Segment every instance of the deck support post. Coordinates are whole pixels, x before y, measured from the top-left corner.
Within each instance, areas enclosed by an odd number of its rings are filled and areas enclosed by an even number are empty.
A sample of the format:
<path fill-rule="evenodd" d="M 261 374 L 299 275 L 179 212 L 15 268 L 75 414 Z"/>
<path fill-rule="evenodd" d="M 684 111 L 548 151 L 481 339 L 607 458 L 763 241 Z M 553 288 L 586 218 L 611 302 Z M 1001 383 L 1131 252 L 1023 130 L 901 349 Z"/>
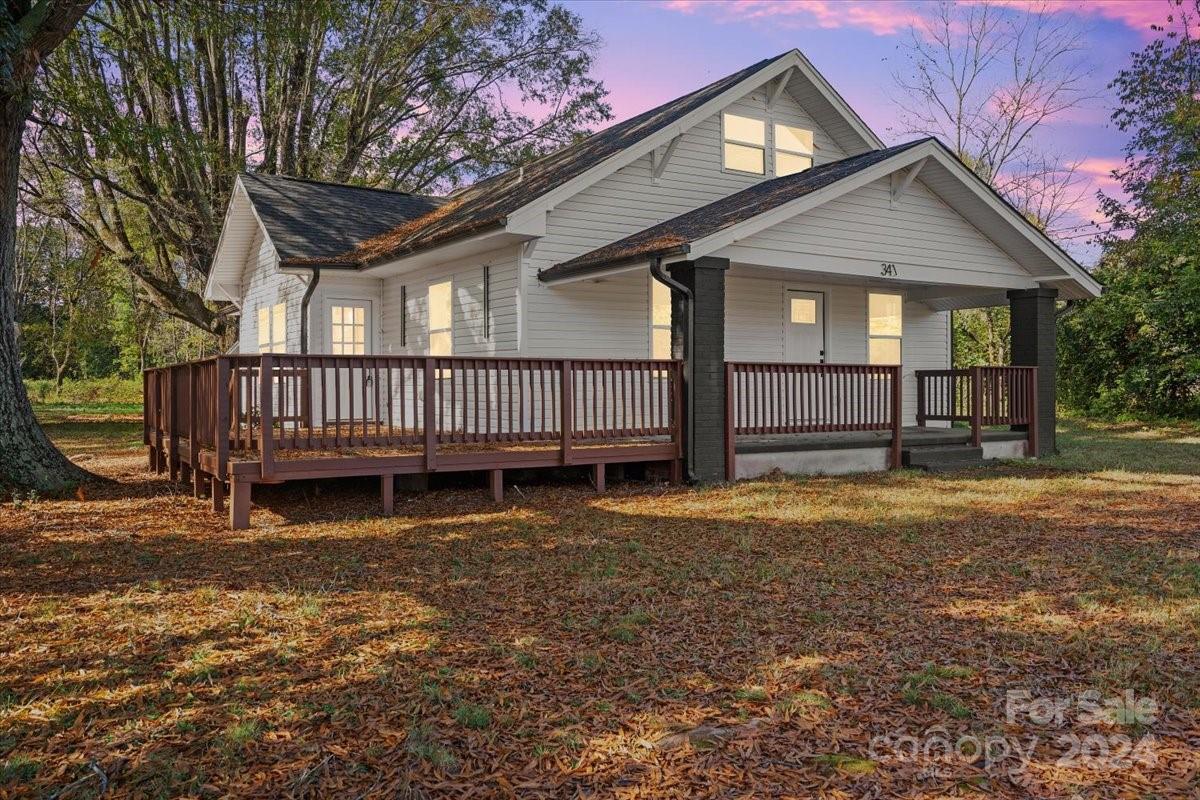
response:
<path fill-rule="evenodd" d="M 498 503 L 503 501 L 504 497 L 503 469 L 493 469 L 488 472 L 489 482 L 489 487 L 493 500 Z"/>
<path fill-rule="evenodd" d="M 690 302 L 678 291 L 672 291 L 672 357 L 683 360 L 683 424 L 687 478 L 704 484 L 726 480 L 726 382 L 724 345 L 725 337 L 725 280 L 730 260 L 721 258 L 703 257 L 668 265 L 671 278 L 688 289 L 692 295 Z"/>
<path fill-rule="evenodd" d="M 597 493 L 604 493 L 606 490 L 606 467 L 605 463 L 601 462 L 593 465 L 593 481 Z"/>
<path fill-rule="evenodd" d="M 390 473 L 380 475 L 383 513 L 386 516 L 392 516 L 394 512 L 394 500 L 395 486 L 394 475 Z"/>
<path fill-rule="evenodd" d="M 902 465 L 902 448 L 903 412 L 902 408 L 903 400 L 903 369 L 900 365 L 893 368 L 891 380 L 891 443 L 889 457 L 889 465 L 891 469 L 900 469 Z"/>
<path fill-rule="evenodd" d="M 234 530 L 241 530 L 249 528 L 251 501 L 251 492 L 252 482 L 232 475 L 230 481 L 230 527 Z"/>
<path fill-rule="evenodd" d="M 204 492 L 205 480 L 203 474 L 199 468 L 192 468 L 191 473 L 193 488 L 193 496 L 198 499 L 203 497 Z"/>
<path fill-rule="evenodd" d="M 212 508 L 213 513 L 220 514 L 224 512 L 225 502 L 225 491 L 224 482 L 219 478 L 215 476 L 210 478 L 210 489 Z"/>
<path fill-rule="evenodd" d="M 1040 458 L 1057 453 L 1055 436 L 1056 422 L 1056 311 L 1057 289 L 1049 288 L 1026 289 L 1007 292 L 1011 315 L 1011 349 L 1013 366 L 1036 366 L 1036 414 L 1037 424 L 1035 456 Z M 1020 431 L 1028 426 L 1013 426 Z"/>

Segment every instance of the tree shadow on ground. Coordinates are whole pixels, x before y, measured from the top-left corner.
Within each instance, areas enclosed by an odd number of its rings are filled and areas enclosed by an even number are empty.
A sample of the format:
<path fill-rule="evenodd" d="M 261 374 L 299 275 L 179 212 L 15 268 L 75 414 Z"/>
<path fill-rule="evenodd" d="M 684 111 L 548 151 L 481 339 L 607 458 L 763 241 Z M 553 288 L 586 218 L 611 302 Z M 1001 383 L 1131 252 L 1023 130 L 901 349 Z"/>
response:
<path fill-rule="evenodd" d="M 1159 734 L 1167 746 L 1195 732 L 1195 616 L 1176 613 L 1200 602 L 1192 554 L 1200 547 L 1199 502 L 1178 488 L 1158 487 L 1109 507 L 1106 493 L 1067 473 L 1035 472 L 1028 497 L 1004 493 L 1012 475 L 1001 468 L 990 488 L 983 473 L 932 477 L 902 474 L 759 482 L 701 490 L 623 485 L 601 498 L 582 487 L 536 487 L 512 505 L 496 507 L 475 487 L 442 490 L 406 501 L 395 519 L 375 518 L 373 487 L 341 483 L 304 505 L 279 486 L 266 493 L 253 530 L 232 532 L 193 500 L 142 482 L 132 491 L 14 510 L 1 525 L 2 626 L 13 647 L 0 661 L 10 753 L 30 754 L 44 766 L 35 780 L 48 791 L 86 773 L 84 753 L 104 770 L 117 794 L 167 792 L 292 795 L 500 792 L 519 784 L 530 797 L 640 790 L 651 794 L 716 795 L 738 788 L 766 795 L 823 790 L 893 794 L 948 791 L 979 770 L 938 779 L 906 765 L 880 764 L 860 774 L 838 769 L 835 756 L 867 758 L 870 735 L 940 726 L 975 731 L 1004 728 L 1004 690 L 1024 687 L 1062 697 L 1087 688 L 1151 693 L 1167 706 Z M 665 736 L 707 724 L 732 732 L 728 739 L 662 750 Z M 913 689 L 929 663 L 962 670 Z M 1074 786 L 1100 786 L 1113 777 L 1072 771 Z M 1021 797 L 1023 788 L 998 782 L 992 792 Z M 272 508 L 296 509 L 282 526 Z"/>

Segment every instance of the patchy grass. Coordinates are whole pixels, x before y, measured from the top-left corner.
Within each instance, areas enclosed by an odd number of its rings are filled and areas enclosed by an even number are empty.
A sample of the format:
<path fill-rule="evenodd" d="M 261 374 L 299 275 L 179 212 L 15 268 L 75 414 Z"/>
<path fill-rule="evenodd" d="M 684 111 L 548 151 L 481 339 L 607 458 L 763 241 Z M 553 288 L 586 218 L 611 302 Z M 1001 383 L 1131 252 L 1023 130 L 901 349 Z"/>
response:
<path fill-rule="evenodd" d="M 367 481 L 264 488 L 251 531 L 231 532 L 203 504 L 146 472 L 136 423 L 47 415 L 50 434 L 90 468 L 121 481 L 69 500 L 3 497 L 0 536 L 0 796 L 106 796 L 442 796 L 466 793 L 549 797 L 627 793 L 649 796 L 955 796 L 983 791 L 997 797 L 1186 795 L 1200 764 L 1194 743 L 1200 736 L 1200 440 L 1195 429 L 1065 423 L 1060 456 L 1042 465 L 1013 464 L 935 476 L 905 472 L 841 478 L 769 479 L 701 490 L 618 484 L 604 497 L 579 487 L 525 487 L 509 508 L 496 508 L 477 490 L 443 490 L 399 502 L 395 518 L 371 517 L 376 487 Z M 1040 742 L 1023 772 L 975 760 L 900 759 L 876 745 L 876 737 L 925 737 L 1007 736 Z M 1152 763 L 1061 762 L 1063 735 L 1153 737 Z M 1025 708 L 1037 700 L 1067 702 L 1061 722 Z M 1030 697 L 1010 720 L 1011 691 Z M 1085 719 L 1080 697 L 1100 703 Z"/>

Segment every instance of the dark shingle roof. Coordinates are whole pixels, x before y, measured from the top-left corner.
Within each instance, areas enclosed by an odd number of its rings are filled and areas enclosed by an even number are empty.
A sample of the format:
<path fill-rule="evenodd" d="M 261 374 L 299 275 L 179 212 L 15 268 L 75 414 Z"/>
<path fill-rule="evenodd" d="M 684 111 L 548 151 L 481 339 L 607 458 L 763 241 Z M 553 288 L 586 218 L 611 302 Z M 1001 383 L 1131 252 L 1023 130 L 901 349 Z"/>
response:
<path fill-rule="evenodd" d="M 648 136 L 680 119 L 751 75 L 788 55 L 790 52 L 761 61 L 698 90 L 594 134 L 576 143 L 546 155 L 524 166 L 481 181 L 456 193 L 444 204 L 424 217 L 401 223 L 371 239 L 347 248 L 338 260 L 348 266 L 363 266 L 382 259 L 401 256 L 503 224 L 506 216 Z M 303 263 L 304 257 L 291 259 L 293 263 Z"/>
<path fill-rule="evenodd" d="M 539 272 L 541 280 L 551 280 L 582 275 L 632 261 L 685 253 L 691 243 L 851 176 L 890 157 L 930 140 L 926 138 L 889 148 L 871 151 L 814 167 L 802 172 L 761 182 L 741 191 Z"/>
<path fill-rule="evenodd" d="M 243 174 L 240 179 L 283 262 L 304 258 L 311 263 L 334 258 L 366 241 L 408 221 L 427 215 L 447 201 L 441 198 L 270 175 Z"/>

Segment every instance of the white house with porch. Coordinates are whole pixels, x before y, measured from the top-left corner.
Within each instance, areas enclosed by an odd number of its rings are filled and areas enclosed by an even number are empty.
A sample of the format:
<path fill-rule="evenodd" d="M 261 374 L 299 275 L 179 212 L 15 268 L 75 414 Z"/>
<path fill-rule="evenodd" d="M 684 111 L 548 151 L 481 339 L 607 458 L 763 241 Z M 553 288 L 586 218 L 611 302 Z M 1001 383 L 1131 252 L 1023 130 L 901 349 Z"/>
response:
<path fill-rule="evenodd" d="M 265 462 L 268 448 L 321 452 L 346 468 L 323 466 L 289 478 L 349 473 L 339 439 L 346 415 L 372 430 L 386 426 L 424 447 L 472 438 L 492 445 L 534 434 L 561 443 L 557 464 L 573 464 L 593 441 L 675 440 L 686 476 L 699 481 L 749 476 L 774 468 L 822 472 L 927 464 L 1046 453 L 1054 448 L 1054 317 L 1056 300 L 1095 297 L 1101 288 L 1089 274 L 933 138 L 887 147 L 801 53 L 792 49 L 527 164 L 441 198 L 264 175 L 242 175 L 237 181 L 205 292 L 207 299 L 234 303 L 241 314 L 237 353 L 218 376 L 188 378 L 192 396 L 210 379 L 230 408 L 212 410 L 213 425 L 230 427 L 228 438 Z M 1013 365 L 952 371 L 950 311 L 1003 304 L 1012 306 Z M 174 464 L 215 484 L 278 480 L 280 466 L 206 471 L 201 441 L 186 458 L 154 450 L 165 429 L 148 418 L 147 441 L 163 469 Z M 534 369 L 558 386 L 540 423 L 522 388 Z M 402 387 L 380 368 L 411 371 L 414 382 Z M 495 491 L 502 490 L 504 465 L 487 468 Z M 665 408 L 659 426 L 643 410 L 657 401 Z M 395 407 L 409 404 L 419 419 L 398 420 Z M 357 474 L 387 474 L 377 461 Z M 147 394 L 166 391 L 160 378 Z"/>

